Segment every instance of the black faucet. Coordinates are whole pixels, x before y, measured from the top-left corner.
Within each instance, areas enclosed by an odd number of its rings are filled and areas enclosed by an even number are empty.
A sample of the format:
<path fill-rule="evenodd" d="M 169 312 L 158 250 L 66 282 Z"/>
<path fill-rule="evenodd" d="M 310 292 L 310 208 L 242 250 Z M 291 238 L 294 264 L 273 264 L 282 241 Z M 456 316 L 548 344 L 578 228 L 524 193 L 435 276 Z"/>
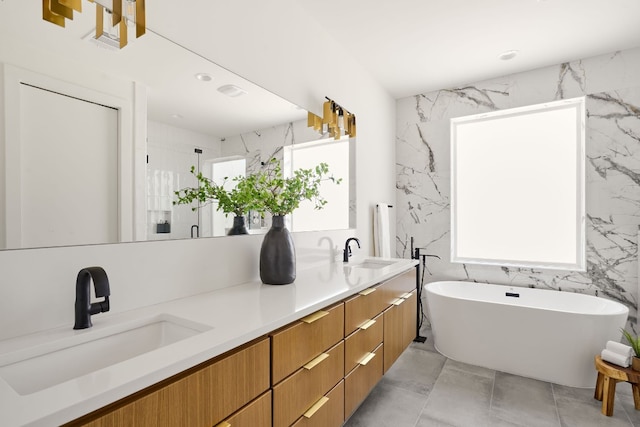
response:
<path fill-rule="evenodd" d="M 351 237 L 346 240 L 345 244 L 345 248 L 343 252 L 343 262 L 348 262 L 350 256 L 351 257 L 352 256 L 352 252 L 350 247 L 349 244 L 351 241 L 355 241 L 357 243 L 358 247 L 359 248 L 360 248 L 360 244 L 359 239 L 355 238 L 356 237 Z"/>
<path fill-rule="evenodd" d="M 194 225 L 191 226 L 191 238 L 194 238 L 194 228 L 196 232 L 195 234 L 196 238 L 199 238 L 199 226 L 194 224 Z"/>
<path fill-rule="evenodd" d="M 75 319 L 74 329 L 84 329 L 92 326 L 91 315 L 109 311 L 109 303 L 110 289 L 107 275 L 103 268 L 99 267 L 89 267 L 81 269 L 78 274 L 76 284 Z M 104 297 L 103 301 L 94 303 L 90 303 L 90 282 L 93 281 L 96 298 Z"/>

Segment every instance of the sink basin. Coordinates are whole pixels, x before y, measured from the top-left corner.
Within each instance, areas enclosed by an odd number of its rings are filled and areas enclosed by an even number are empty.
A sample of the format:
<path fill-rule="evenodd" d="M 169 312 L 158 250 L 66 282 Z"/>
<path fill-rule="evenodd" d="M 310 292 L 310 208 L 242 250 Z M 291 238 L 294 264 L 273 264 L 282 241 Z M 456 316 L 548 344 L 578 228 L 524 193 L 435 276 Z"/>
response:
<path fill-rule="evenodd" d="M 47 344 L 46 348 L 38 350 L 27 350 L 14 358 L 15 360 L 0 366 L 0 375 L 19 395 L 27 395 L 93 372 L 196 335 L 212 328 L 204 325 L 166 314 L 98 330 L 84 330 L 71 337 Z"/>
<path fill-rule="evenodd" d="M 396 261 L 371 259 L 367 259 L 362 261 L 351 264 L 349 264 L 350 267 L 359 268 L 375 269 L 379 269 L 396 263 Z"/>

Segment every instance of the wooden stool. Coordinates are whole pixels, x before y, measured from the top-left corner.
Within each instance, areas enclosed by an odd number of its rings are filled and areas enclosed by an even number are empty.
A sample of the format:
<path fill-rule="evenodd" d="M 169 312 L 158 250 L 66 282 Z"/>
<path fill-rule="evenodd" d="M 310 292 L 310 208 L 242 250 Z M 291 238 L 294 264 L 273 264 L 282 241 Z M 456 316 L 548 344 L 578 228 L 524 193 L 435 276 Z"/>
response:
<path fill-rule="evenodd" d="M 602 414 L 609 416 L 613 416 L 616 383 L 623 381 L 629 382 L 632 386 L 634 402 L 636 411 L 640 409 L 640 372 L 634 370 L 630 368 L 625 368 L 602 360 L 600 355 L 595 357 L 595 366 L 598 372 L 594 398 L 602 402 Z"/>

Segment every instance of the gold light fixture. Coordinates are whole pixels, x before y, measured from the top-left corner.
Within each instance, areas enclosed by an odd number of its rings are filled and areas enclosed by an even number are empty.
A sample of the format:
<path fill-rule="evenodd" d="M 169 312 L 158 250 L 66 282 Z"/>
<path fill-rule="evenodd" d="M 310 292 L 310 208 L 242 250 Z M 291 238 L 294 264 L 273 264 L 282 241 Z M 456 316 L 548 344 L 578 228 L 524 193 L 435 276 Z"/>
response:
<path fill-rule="evenodd" d="M 323 105 L 323 117 L 320 117 L 311 112 L 308 112 L 308 127 L 312 127 L 317 131 L 321 133 L 327 132 L 338 141 L 343 134 L 352 137 L 356 137 L 356 120 L 355 115 L 351 113 L 329 98 L 325 98 L 328 100 Z"/>
<path fill-rule="evenodd" d="M 146 33 L 145 0 L 87 0 L 96 4 L 96 40 L 122 48 L 128 44 L 128 25 L 134 25 L 136 38 L 140 37 Z M 43 6 L 43 19 L 65 28 L 66 19 L 73 20 L 73 11 L 82 12 L 81 0 L 42 0 Z"/>

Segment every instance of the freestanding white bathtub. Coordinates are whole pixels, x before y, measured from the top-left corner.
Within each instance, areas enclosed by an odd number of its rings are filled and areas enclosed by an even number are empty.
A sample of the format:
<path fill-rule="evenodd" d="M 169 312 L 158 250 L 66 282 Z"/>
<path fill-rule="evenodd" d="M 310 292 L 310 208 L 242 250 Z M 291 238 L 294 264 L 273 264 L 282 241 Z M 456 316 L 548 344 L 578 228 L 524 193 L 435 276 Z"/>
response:
<path fill-rule="evenodd" d="M 600 353 L 608 340 L 619 341 L 628 315 L 628 308 L 620 303 L 593 296 L 575 293 L 487 284 L 451 281 L 432 282 L 425 286 L 428 314 L 431 322 L 435 347 L 443 355 L 454 360 L 518 375 L 573 387 L 594 387 L 596 378 L 594 356 Z"/>

